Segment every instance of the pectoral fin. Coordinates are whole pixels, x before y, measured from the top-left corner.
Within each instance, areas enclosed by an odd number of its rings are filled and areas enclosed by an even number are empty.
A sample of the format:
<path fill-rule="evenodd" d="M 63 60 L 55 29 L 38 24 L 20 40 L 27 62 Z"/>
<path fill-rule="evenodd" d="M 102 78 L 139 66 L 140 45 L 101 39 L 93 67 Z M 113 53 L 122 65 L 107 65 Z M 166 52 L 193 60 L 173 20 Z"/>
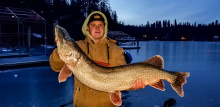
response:
<path fill-rule="evenodd" d="M 121 106 L 122 102 L 121 97 L 121 92 L 119 91 L 115 91 L 114 93 L 110 93 L 110 99 L 113 104 L 117 106 Z"/>
<path fill-rule="evenodd" d="M 72 73 L 70 69 L 66 66 L 66 63 L 61 70 L 59 74 L 58 81 L 59 79 L 59 83 L 62 82 L 66 81 L 66 79 L 72 75 Z"/>
<path fill-rule="evenodd" d="M 163 91 L 165 90 L 165 86 L 162 79 L 159 80 L 159 81 L 152 84 L 150 86 Z"/>

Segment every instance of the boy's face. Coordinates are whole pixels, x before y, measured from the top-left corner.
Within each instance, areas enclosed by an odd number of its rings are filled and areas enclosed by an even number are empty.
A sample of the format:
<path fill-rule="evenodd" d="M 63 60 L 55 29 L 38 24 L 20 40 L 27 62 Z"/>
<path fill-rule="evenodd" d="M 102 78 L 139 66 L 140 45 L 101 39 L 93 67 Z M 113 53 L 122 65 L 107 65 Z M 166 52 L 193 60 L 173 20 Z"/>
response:
<path fill-rule="evenodd" d="M 105 26 L 103 22 L 101 21 L 92 21 L 88 26 L 88 30 L 90 34 L 93 38 L 95 41 L 95 42 L 99 42 L 103 37 L 105 32 Z"/>

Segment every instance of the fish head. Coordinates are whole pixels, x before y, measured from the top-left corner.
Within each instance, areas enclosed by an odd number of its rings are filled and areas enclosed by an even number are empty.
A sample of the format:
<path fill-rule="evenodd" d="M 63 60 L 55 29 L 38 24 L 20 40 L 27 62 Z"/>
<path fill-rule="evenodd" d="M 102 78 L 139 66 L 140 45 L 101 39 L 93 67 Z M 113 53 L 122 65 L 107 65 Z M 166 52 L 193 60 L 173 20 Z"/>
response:
<path fill-rule="evenodd" d="M 81 56 L 81 54 L 74 48 L 74 44 L 72 43 L 75 43 L 69 35 L 67 31 L 63 28 L 57 25 L 56 24 L 55 31 L 55 40 L 56 42 L 59 55 L 60 58 L 66 63 L 73 63 L 77 61 L 78 61 L 78 60 Z"/>
<path fill-rule="evenodd" d="M 58 42 L 63 43 L 63 42 L 66 43 L 66 39 L 63 39 L 68 37 L 65 35 L 69 35 L 66 30 L 58 25 L 56 25 L 55 28 L 55 42 L 58 43 Z M 68 34 L 65 34 L 66 33 Z"/>

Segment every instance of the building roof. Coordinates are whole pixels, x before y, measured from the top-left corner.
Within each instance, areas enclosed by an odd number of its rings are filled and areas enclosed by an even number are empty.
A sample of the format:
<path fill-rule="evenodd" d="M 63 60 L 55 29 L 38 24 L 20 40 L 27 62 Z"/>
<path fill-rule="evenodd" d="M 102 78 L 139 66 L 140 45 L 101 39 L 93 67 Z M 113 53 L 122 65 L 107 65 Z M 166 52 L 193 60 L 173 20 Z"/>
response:
<path fill-rule="evenodd" d="M 39 15 L 34 11 L 30 9 L 24 9 L 18 8 L 6 7 L 0 6 L 0 23 L 3 23 L 9 21 L 15 21 L 30 22 L 39 22 L 44 23 L 45 21 L 45 19 Z"/>
<path fill-rule="evenodd" d="M 121 37 L 129 37 L 131 36 L 121 31 L 109 31 L 107 35 L 109 35 L 107 36 L 113 39 Z"/>

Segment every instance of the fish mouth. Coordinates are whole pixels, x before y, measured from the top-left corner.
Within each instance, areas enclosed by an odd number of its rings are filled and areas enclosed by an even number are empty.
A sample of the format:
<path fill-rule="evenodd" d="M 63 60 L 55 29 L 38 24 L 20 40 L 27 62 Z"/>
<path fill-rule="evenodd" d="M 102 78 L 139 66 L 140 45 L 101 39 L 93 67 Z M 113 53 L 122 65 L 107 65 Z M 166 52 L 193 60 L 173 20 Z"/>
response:
<path fill-rule="evenodd" d="M 58 34 L 59 26 L 57 24 L 55 27 L 55 42 L 58 42 L 59 40 Z"/>
<path fill-rule="evenodd" d="M 61 41 L 63 38 L 63 33 L 61 29 L 63 29 L 58 25 L 56 25 L 55 28 L 55 42 Z"/>

